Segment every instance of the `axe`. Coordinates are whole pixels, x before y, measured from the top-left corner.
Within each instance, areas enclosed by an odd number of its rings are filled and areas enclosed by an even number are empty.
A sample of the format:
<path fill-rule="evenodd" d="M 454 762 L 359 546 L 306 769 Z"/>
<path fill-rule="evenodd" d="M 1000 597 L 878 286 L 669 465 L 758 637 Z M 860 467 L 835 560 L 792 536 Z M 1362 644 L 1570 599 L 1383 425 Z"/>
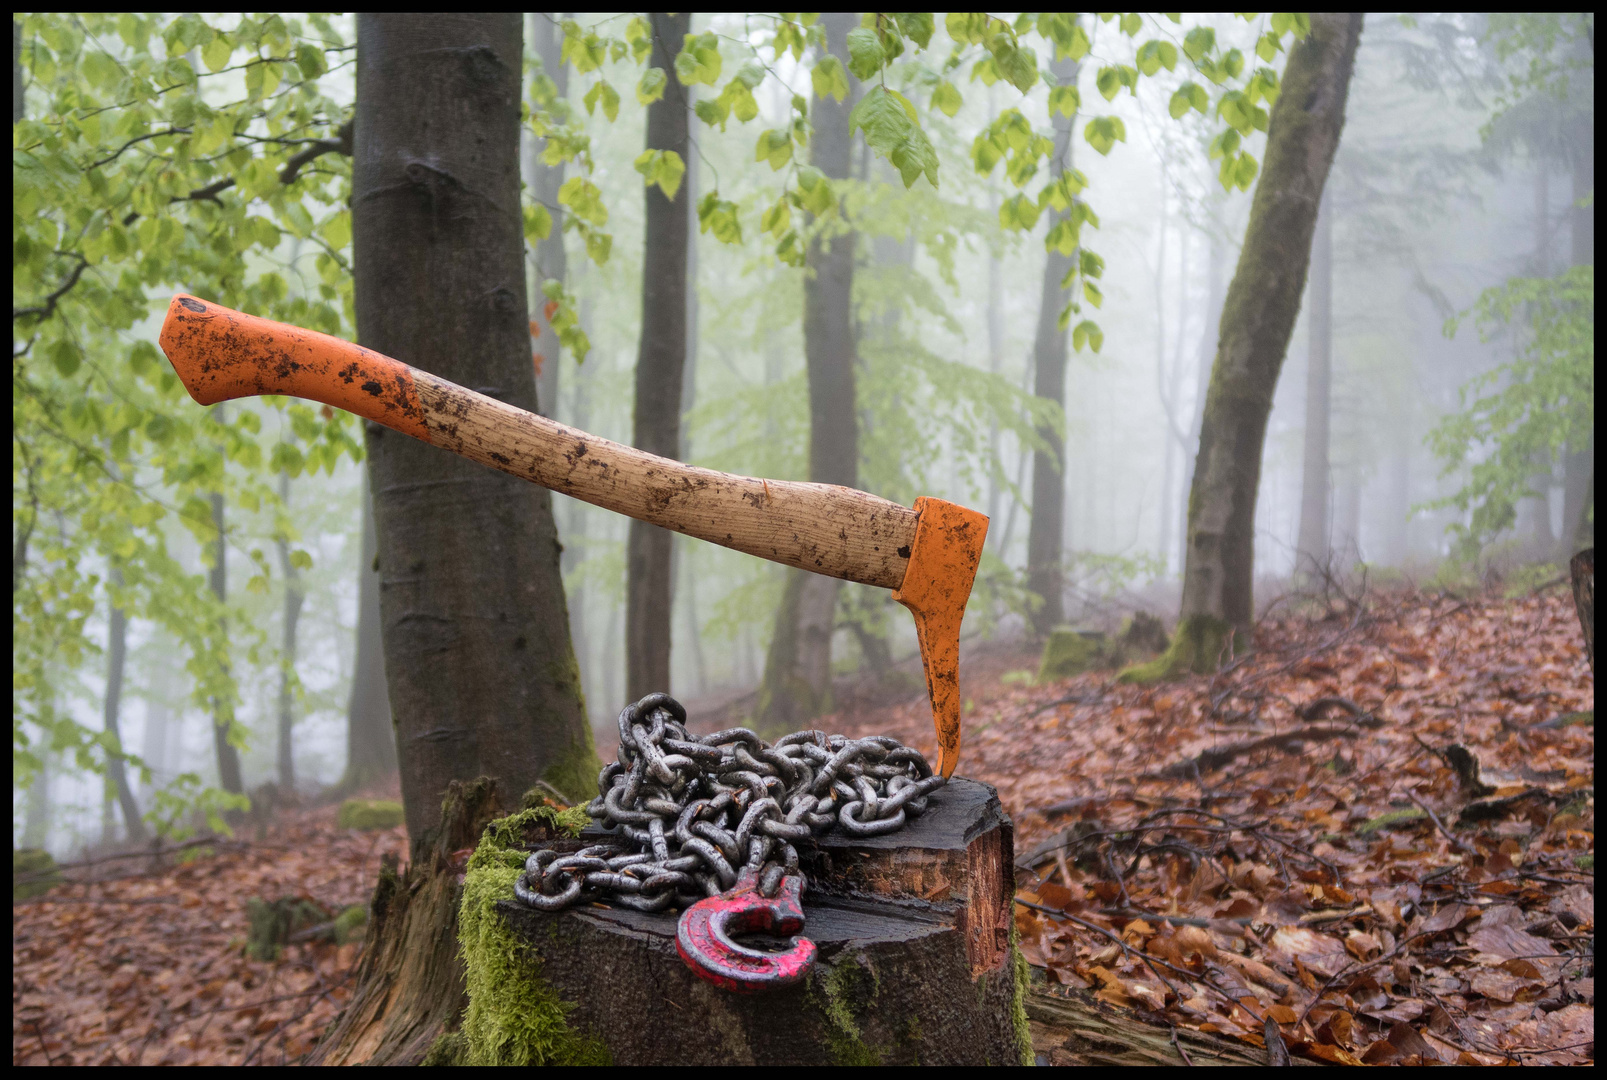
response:
<path fill-rule="evenodd" d="M 172 299 L 158 340 L 191 397 L 203 406 L 252 395 L 291 395 L 333 406 L 557 492 L 658 526 L 789 566 L 891 590 L 914 617 L 939 749 L 937 769 L 947 778 L 954 771 L 961 741 L 961 702 L 958 683 L 959 631 L 987 532 L 987 516 L 944 500 L 921 496 L 911 509 L 865 492 L 837 485 L 758 479 L 700 468 L 603 439 L 491 398 L 345 340 L 235 311 L 182 293 Z"/>

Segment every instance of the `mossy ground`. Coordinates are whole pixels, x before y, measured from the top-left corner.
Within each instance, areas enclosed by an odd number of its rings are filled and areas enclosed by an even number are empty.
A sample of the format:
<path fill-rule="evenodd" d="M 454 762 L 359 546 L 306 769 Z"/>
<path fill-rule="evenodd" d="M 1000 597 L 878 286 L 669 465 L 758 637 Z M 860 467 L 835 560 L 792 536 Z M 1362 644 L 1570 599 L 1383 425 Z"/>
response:
<path fill-rule="evenodd" d="M 465 965 L 469 1003 L 458 1040 L 441 1039 L 429 1052 L 432 1059 L 472 1065 L 606 1065 L 612 1062 L 604 1044 L 569 1027 L 566 1015 L 573 1009 L 541 977 L 539 958 L 511 932 L 494 907 L 498 901 L 512 897 L 514 884 L 527 856 L 521 845 L 527 827 L 544 826 L 562 835 L 576 836 L 589 819 L 583 809 L 556 810 L 547 806 L 533 806 L 488 825 L 468 864 L 460 913 L 459 941 Z"/>
<path fill-rule="evenodd" d="M 13 900 L 28 899 L 45 893 L 62 880 L 54 859 L 48 851 L 36 848 L 23 848 L 13 850 Z M 28 879 L 20 883 L 16 880 L 22 876 Z"/>
<path fill-rule="evenodd" d="M 1166 652 L 1152 661 L 1127 668 L 1118 675 L 1118 682 L 1146 685 L 1191 673 L 1207 674 L 1216 670 L 1231 629 L 1227 623 L 1209 616 L 1192 616 L 1180 622 Z"/>
<path fill-rule="evenodd" d="M 1101 659 L 1100 644 L 1098 640 L 1069 627 L 1055 628 L 1046 640 L 1041 655 L 1037 681 L 1043 683 L 1080 675 L 1096 666 Z"/>
<path fill-rule="evenodd" d="M 342 803 L 338 813 L 337 823 L 339 827 L 372 830 L 391 828 L 402 823 L 404 819 L 404 809 L 400 802 L 384 800 L 349 799 Z"/>

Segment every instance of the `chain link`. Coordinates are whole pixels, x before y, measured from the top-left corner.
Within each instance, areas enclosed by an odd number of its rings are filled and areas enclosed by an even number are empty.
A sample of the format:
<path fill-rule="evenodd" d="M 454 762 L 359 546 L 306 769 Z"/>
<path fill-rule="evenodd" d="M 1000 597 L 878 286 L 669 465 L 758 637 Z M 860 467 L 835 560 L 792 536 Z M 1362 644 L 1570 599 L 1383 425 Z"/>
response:
<path fill-rule="evenodd" d="M 926 810 L 928 794 L 944 784 L 920 752 L 884 735 L 854 740 L 813 730 L 793 733 L 771 745 L 747 728 L 734 728 L 699 737 L 687 733 L 685 708 L 667 694 L 655 693 L 625 708 L 619 716 L 620 760 L 606 765 L 598 776 L 599 795 L 586 809 L 599 824 L 623 837 L 567 854 L 548 849 L 532 853 L 514 887 L 520 901 L 543 910 L 558 910 L 578 902 L 602 899 L 647 912 L 681 908 L 734 887 L 742 870 L 755 870 L 762 895 L 774 898 L 784 877 L 800 873 L 797 845 L 836 828 L 854 836 L 874 836 L 896 831 Z"/>

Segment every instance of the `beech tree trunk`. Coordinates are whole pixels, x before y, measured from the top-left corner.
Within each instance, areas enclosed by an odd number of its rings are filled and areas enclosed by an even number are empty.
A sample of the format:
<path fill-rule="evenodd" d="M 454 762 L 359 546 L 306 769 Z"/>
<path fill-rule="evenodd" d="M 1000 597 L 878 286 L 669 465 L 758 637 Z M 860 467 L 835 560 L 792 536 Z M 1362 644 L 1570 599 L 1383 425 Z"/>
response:
<path fill-rule="evenodd" d="M 1305 297 L 1309 336 L 1301 507 L 1297 549 L 1297 574 L 1317 571 L 1328 563 L 1330 551 L 1330 506 L 1331 498 L 1330 437 L 1332 364 L 1332 198 L 1325 194 L 1319 210 L 1311 251 L 1311 273 Z"/>
<path fill-rule="evenodd" d="M 672 202 L 657 185 L 645 188 L 646 212 L 642 277 L 642 320 L 636 369 L 633 445 L 665 458 L 679 458 L 682 391 L 686 353 L 688 221 L 689 188 L 683 181 Z M 673 532 L 634 519 L 630 522 L 627 545 L 626 650 L 626 697 L 633 701 L 654 692 L 669 692 L 673 601 L 671 564 Z M 661 98 L 647 107 L 646 149 L 676 152 L 684 162 L 690 155 L 689 111 L 683 86 L 673 77 Z M 689 13 L 651 13 L 653 50 L 648 64 L 671 73 L 691 18 Z"/>
<path fill-rule="evenodd" d="M 565 166 L 563 162 L 550 166 L 540 161 L 545 141 L 525 135 L 525 172 L 532 199 L 547 208 L 551 218 L 551 229 L 547 237 L 538 241 L 533 254 L 532 308 L 533 352 L 538 384 L 537 402 L 544 414 L 557 419 L 561 351 L 559 340 L 546 313 L 546 298 L 540 288 L 547 279 L 567 280 L 567 260 L 563 234 L 563 209 L 558 200 L 558 192 L 564 180 Z M 532 50 L 541 63 L 541 73 L 553 81 L 559 102 L 567 98 L 568 66 L 561 59 L 561 33 L 556 24 L 557 13 L 528 13 Z"/>
<path fill-rule="evenodd" d="M 1572 151 L 1570 229 L 1570 258 L 1573 265 L 1593 265 L 1594 185 L 1594 128 L 1588 112 L 1575 125 L 1570 142 Z M 1570 446 L 1564 458 L 1564 512 L 1561 535 L 1558 539 L 1557 561 L 1561 562 L 1580 548 L 1593 545 L 1593 530 L 1589 517 L 1593 507 L 1594 431 L 1583 446 Z"/>
<path fill-rule="evenodd" d="M 122 745 L 119 726 L 122 689 L 127 657 L 127 618 L 123 608 L 114 604 L 110 610 L 108 635 L 107 676 L 103 715 L 104 729 L 119 750 L 108 757 L 108 778 L 124 818 L 128 843 L 132 845 L 142 844 L 148 835 L 136 799 L 128 781 L 125 763 L 121 753 Z M 121 569 L 114 565 L 110 570 L 109 581 L 114 588 L 122 586 L 123 580 Z"/>
<path fill-rule="evenodd" d="M 850 221 L 813 239 L 806 255 L 803 326 L 810 407 L 809 481 L 857 487 L 858 439 L 856 372 L 858 361 L 852 301 L 856 234 Z M 840 580 L 790 569 L 761 687 L 758 724 L 768 732 L 787 731 L 830 709 L 830 648 Z M 853 140 L 847 119 L 861 91 L 858 80 L 850 77 L 850 92 L 841 103 L 830 97 L 816 97 L 811 104 L 813 131 L 811 162 L 833 181 L 850 177 Z M 859 25 L 857 13 L 826 13 L 821 16 L 828 51 L 848 67 L 847 34 Z"/>
<path fill-rule="evenodd" d="M 1044 602 L 1033 614 L 1034 630 L 1043 636 L 1063 620 L 1063 577 L 1065 494 L 1067 478 L 1063 424 L 1039 427 L 1037 434 L 1048 446 L 1033 453 L 1032 508 L 1028 537 L 1027 588 Z M 1059 315 L 1068 298 L 1061 283 L 1077 257 L 1048 251 L 1045 260 L 1033 353 L 1034 371 L 1034 394 L 1064 407 L 1067 334 L 1059 325 Z M 1071 163 L 1073 119 L 1057 113 L 1052 117 L 1056 147 L 1051 163 L 1052 176 L 1058 178 Z M 1057 56 L 1050 68 L 1060 84 L 1076 82 L 1079 63 Z M 1066 214 L 1051 210 L 1049 229 Z"/>
<path fill-rule="evenodd" d="M 1222 265 L 1226 257 L 1222 238 L 1213 230 L 1209 239 L 1207 275 L 1207 302 L 1205 323 L 1199 344 L 1196 368 L 1196 390 L 1188 438 L 1183 450 L 1184 473 L 1181 488 L 1184 498 L 1180 516 L 1183 527 L 1179 531 L 1178 567 L 1186 566 L 1188 533 L 1189 497 L 1191 492 L 1210 373 L 1219 342 L 1221 313 L 1226 294 L 1223 282 Z"/>
<path fill-rule="evenodd" d="M 233 703 L 215 696 L 211 701 L 215 752 L 221 789 L 233 793 L 243 793 L 244 789 L 238 750 L 227 739 L 234 715 Z M 212 519 L 216 533 L 213 549 L 213 564 L 209 572 L 210 588 L 220 605 L 227 602 L 227 579 L 224 495 L 215 491 L 210 497 Z M 220 638 L 227 639 L 227 623 L 224 619 L 219 629 Z M 218 421 L 222 423 L 224 406 L 218 405 Z"/>
<path fill-rule="evenodd" d="M 406 820 L 415 851 L 439 821 L 442 794 L 450 781 L 489 776 L 509 791 L 523 792 L 542 779 L 576 799 L 588 793 L 598 769 L 572 649 L 549 491 L 369 423 L 365 429 L 377 532 L 385 671 L 394 715 Z M 522 28 L 519 14 L 450 13 L 360 14 L 357 24 L 356 128 L 352 195 L 357 329 L 363 345 L 528 411 L 536 409 L 519 204 L 518 128 Z"/>
<path fill-rule="evenodd" d="M 1207 394 L 1191 494 L 1181 619 L 1167 667 L 1213 671 L 1229 635 L 1242 634 L 1247 645 L 1252 616 L 1253 526 L 1265 432 L 1276 384 L 1299 307 L 1322 192 L 1343 126 L 1345 104 L 1363 20 L 1362 13 L 1314 13 L 1310 37 L 1292 47 L 1278 101 L 1272 108 L 1263 170 L 1254 195 L 1246 237 L 1223 311 L 1218 350 Z"/>
<path fill-rule="evenodd" d="M 359 598 L 354 673 L 348 707 L 348 760 L 339 789 L 350 793 L 397 773 L 396 741 L 386 678 L 384 649 L 382 644 L 377 538 L 371 497 L 366 472 L 361 483 L 361 535 L 359 567 Z"/>
<path fill-rule="evenodd" d="M 306 594 L 300 572 L 292 563 L 289 543 L 282 535 L 276 541 L 285 583 L 281 650 L 281 670 L 278 705 L 277 762 L 280 786 L 288 793 L 295 790 L 292 729 L 294 721 L 293 688 L 298 622 Z M 290 497 L 290 483 L 288 475 L 281 475 L 280 496 L 288 509 Z"/>

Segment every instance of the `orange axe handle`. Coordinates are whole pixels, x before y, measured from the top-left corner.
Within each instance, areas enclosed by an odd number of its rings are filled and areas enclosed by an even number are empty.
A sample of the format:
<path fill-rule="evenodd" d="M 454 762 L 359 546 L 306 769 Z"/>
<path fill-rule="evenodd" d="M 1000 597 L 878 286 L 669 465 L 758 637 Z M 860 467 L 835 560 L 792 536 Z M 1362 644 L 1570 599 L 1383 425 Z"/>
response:
<path fill-rule="evenodd" d="M 703 469 L 612 442 L 498 401 L 345 340 L 242 313 L 180 293 L 172 299 L 160 337 L 161 346 L 194 400 L 203 405 L 254 395 L 292 395 L 338 407 L 436 446 L 600 507 L 739 551 L 816 573 L 885 588 L 914 612 L 938 731 L 940 772 L 951 774 L 959 747 L 958 632 L 986 533 L 987 517 L 939 499 L 920 498 L 914 510 L 865 492 L 836 485 L 758 479 Z"/>

